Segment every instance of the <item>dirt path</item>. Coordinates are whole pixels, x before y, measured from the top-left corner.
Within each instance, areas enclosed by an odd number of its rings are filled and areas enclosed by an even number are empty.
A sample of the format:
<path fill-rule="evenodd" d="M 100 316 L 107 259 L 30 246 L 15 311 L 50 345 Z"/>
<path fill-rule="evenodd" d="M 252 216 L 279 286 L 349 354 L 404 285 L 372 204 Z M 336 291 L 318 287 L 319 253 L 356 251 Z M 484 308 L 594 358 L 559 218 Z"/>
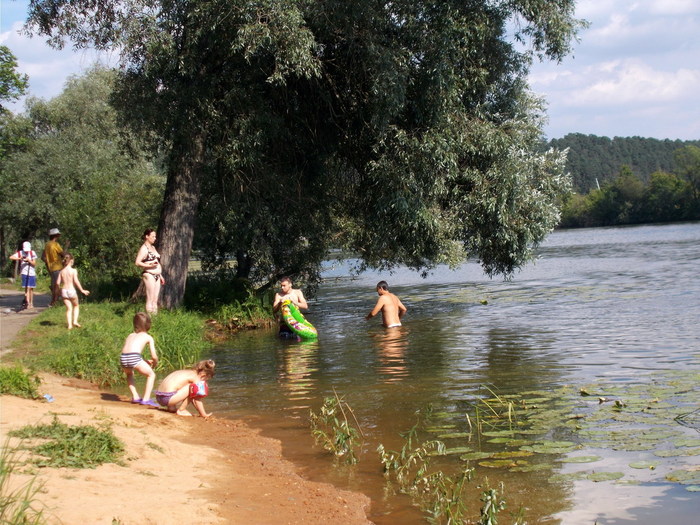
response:
<path fill-rule="evenodd" d="M 0 358 L 1 358 L 12 351 L 12 342 L 21 329 L 25 327 L 31 320 L 48 307 L 51 298 L 46 294 L 35 294 L 34 299 L 35 308 L 28 310 L 21 310 L 24 293 L 13 289 L 0 289 Z"/>

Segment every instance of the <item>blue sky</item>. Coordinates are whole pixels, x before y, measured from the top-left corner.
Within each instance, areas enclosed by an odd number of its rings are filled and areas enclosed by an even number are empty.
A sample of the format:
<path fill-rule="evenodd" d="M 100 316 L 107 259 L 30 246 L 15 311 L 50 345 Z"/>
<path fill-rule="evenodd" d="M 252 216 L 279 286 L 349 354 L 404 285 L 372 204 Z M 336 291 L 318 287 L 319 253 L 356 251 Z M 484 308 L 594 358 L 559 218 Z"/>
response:
<path fill-rule="evenodd" d="M 548 138 L 558 138 L 573 132 L 606 136 L 634 136 L 691 140 L 700 140 L 700 104 L 697 97 L 700 92 L 700 0 L 580 0 L 577 5 L 576 15 L 589 21 L 592 25 L 582 32 L 572 54 L 560 64 L 548 63 L 533 65 L 530 77 L 531 90 L 547 100 L 549 121 L 545 129 Z M 26 14 L 27 0 L 0 0 L 0 43 L 9 47 L 18 59 L 19 69 L 30 76 L 30 94 L 42 98 L 50 98 L 60 93 L 68 76 L 80 73 L 98 60 L 104 63 L 115 63 L 117 56 L 108 54 L 98 55 L 90 51 L 50 50 L 39 37 L 31 39 L 18 33 Z M 23 110 L 23 100 L 9 107 L 16 112 Z"/>

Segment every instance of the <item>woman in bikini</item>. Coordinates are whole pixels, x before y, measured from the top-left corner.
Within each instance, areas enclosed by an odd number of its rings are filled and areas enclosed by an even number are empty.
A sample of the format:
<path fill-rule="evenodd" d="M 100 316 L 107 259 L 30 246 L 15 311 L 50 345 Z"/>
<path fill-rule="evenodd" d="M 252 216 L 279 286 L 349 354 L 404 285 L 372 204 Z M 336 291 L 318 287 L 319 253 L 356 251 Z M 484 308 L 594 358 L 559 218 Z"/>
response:
<path fill-rule="evenodd" d="M 142 278 L 146 292 L 146 311 L 150 314 L 155 314 L 158 310 L 158 302 L 161 286 L 166 283 L 162 276 L 162 268 L 160 262 L 160 256 L 154 246 L 156 239 L 156 231 L 152 229 L 146 229 L 143 235 L 144 242 L 138 252 L 135 262 L 136 266 L 142 268 Z"/>
<path fill-rule="evenodd" d="M 83 288 L 78 278 L 77 270 L 73 268 L 74 260 L 72 254 L 66 253 L 63 257 L 63 268 L 60 272 L 57 279 L 57 285 L 60 289 L 62 298 L 67 309 L 66 316 L 68 329 L 82 326 L 78 323 L 79 311 L 79 303 L 76 288 L 86 296 L 91 292 Z"/>

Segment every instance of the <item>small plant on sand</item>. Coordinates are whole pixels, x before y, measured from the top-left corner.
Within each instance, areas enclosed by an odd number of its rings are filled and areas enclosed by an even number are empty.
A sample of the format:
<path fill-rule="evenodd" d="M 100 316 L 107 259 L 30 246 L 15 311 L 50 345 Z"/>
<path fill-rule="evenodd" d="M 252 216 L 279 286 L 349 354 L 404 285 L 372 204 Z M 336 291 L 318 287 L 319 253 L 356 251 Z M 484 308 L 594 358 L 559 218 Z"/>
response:
<path fill-rule="evenodd" d="M 0 453 L 0 523 L 10 525 L 39 525 L 46 522 L 42 509 L 37 508 L 36 494 L 42 489 L 41 484 L 37 482 L 36 475 L 28 481 L 18 485 L 11 481 L 20 463 L 17 459 L 15 450 L 10 449 L 9 443 L 5 442 Z"/>
<path fill-rule="evenodd" d="M 0 367 L 0 394 L 7 394 L 32 399 L 36 399 L 40 397 L 37 387 L 41 383 L 37 376 L 31 377 L 19 364 L 13 367 Z"/>
<path fill-rule="evenodd" d="M 110 428 L 106 426 L 99 428 L 88 426 L 70 426 L 61 422 L 55 417 L 50 425 L 28 425 L 17 430 L 10 431 L 9 435 L 27 440 L 45 440 L 38 444 L 26 446 L 42 457 L 32 460 L 37 466 L 46 467 L 94 468 L 104 463 L 117 463 L 124 452 L 124 445 L 112 432 Z"/>
<path fill-rule="evenodd" d="M 317 443 L 337 457 L 343 457 L 348 464 L 356 464 L 358 460 L 354 450 L 359 445 L 358 441 L 362 435 L 359 425 L 350 406 L 334 391 L 334 397 L 326 397 L 318 415 L 310 410 L 310 423 L 313 435 Z M 347 413 L 351 414 L 357 426 L 357 429 L 349 423 Z"/>

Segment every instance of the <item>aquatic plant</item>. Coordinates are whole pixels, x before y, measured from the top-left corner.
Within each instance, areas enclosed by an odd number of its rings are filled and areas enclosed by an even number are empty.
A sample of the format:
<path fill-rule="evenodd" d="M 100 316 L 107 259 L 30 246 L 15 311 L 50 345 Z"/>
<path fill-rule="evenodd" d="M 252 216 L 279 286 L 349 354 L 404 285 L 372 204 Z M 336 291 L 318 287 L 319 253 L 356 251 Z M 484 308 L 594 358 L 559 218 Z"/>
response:
<path fill-rule="evenodd" d="M 315 441 L 326 450 L 332 453 L 337 457 L 343 457 L 346 463 L 354 464 L 359 462 L 354 450 L 360 445 L 359 441 L 363 434 L 351 408 L 334 390 L 334 397 L 326 397 L 318 415 L 310 410 L 310 424 Z M 348 421 L 347 413 L 351 414 L 357 428 Z"/>
<path fill-rule="evenodd" d="M 469 517 L 467 485 L 473 478 L 474 469 L 468 467 L 453 475 L 447 475 L 441 470 L 431 471 L 431 461 L 433 457 L 446 455 L 448 451 L 442 441 L 433 439 L 425 441 L 416 446 L 419 430 L 432 412 L 430 406 L 425 412 L 417 411 L 418 419 L 415 425 L 405 432 L 400 434 L 405 441 L 400 451 L 387 451 L 381 443 L 377 449 L 387 480 L 396 482 L 400 492 L 411 496 L 415 504 L 426 513 L 429 522 L 439 524 L 465 523 Z M 505 501 L 499 498 L 497 491 L 487 488 L 481 495 L 482 506 L 480 512 L 480 525 L 497 525 L 497 513 L 505 508 Z M 521 522 L 516 517 L 515 525 Z"/>

